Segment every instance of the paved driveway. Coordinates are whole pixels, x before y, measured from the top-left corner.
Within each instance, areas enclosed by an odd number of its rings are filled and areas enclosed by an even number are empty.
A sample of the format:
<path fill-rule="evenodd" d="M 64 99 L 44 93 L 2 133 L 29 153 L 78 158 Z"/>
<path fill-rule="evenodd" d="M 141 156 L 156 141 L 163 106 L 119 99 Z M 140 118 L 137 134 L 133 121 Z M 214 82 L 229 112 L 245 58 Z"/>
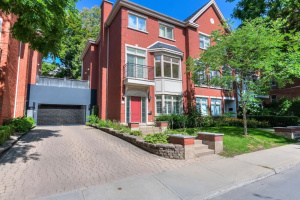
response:
<path fill-rule="evenodd" d="M 144 151 L 118 138 L 96 129 L 84 126 L 47 126 L 36 128 L 23 137 L 15 146 L 0 159 L 0 200 L 13 199 L 32 199 L 36 198 L 73 190 L 87 188 L 93 186 L 125 179 L 130 177 L 154 173 L 205 160 L 211 160 L 218 159 L 218 156 L 209 156 L 188 161 L 165 159 Z"/>

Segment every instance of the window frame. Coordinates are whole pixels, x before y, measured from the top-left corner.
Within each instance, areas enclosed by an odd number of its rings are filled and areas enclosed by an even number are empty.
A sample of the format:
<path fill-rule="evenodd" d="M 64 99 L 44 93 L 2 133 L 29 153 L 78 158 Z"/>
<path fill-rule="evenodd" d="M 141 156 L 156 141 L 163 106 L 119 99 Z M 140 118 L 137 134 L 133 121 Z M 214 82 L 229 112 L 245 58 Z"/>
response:
<path fill-rule="evenodd" d="M 208 103 L 208 97 L 197 97 L 196 95 L 196 105 L 198 112 L 199 110 L 198 109 L 198 105 L 200 105 L 201 115 L 208 116 L 209 115 L 208 110 L 209 110 Z M 206 107 L 206 113 L 205 115 L 202 111 L 202 103 L 204 105 L 202 100 L 205 99 L 206 101 L 205 105 Z M 200 101 L 197 101 L 197 99 L 200 99 Z"/>
<path fill-rule="evenodd" d="M 211 101 L 210 106 L 211 116 L 215 117 L 220 116 L 222 116 L 222 99 L 216 98 L 211 98 L 210 101 Z M 220 115 L 213 115 L 212 109 L 213 101 L 214 100 L 215 100 L 215 104 L 214 102 L 215 107 L 214 107 L 216 111 L 216 105 L 220 105 L 220 113 L 219 111 Z M 219 102 L 221 103 L 217 103 L 217 101 Z"/>
<path fill-rule="evenodd" d="M 182 96 L 178 95 L 162 94 L 158 94 L 160 95 L 155 95 L 155 107 L 156 115 L 167 115 L 175 113 L 174 109 L 175 111 L 174 106 L 177 104 L 175 103 L 179 103 L 179 111 L 175 114 L 182 114 L 183 112 L 183 101 Z M 169 113 L 166 112 L 166 102 L 171 102 L 171 112 Z M 161 106 L 162 112 L 160 113 L 157 112 L 157 102 L 161 102 L 162 108 Z M 158 100 L 157 97 L 159 96 L 162 98 Z M 166 97 L 171 97 L 171 99 L 166 99 Z M 175 99 L 178 98 L 179 100 Z"/>
<path fill-rule="evenodd" d="M 200 32 L 199 33 L 199 48 L 204 50 L 208 50 L 206 49 L 211 46 L 211 41 L 210 37 L 209 39 L 210 35 Z M 203 40 L 204 44 L 204 45 L 202 48 L 201 45 L 201 39 L 202 41 L 201 36 L 204 37 L 204 42 Z M 206 43 L 205 42 L 206 40 L 205 39 L 207 38 L 209 42 L 209 45 L 207 46 L 205 45 Z"/>
<path fill-rule="evenodd" d="M 175 41 L 175 36 L 174 31 L 175 27 L 169 24 L 167 24 L 163 22 L 160 22 L 159 20 L 159 37 L 170 40 Z M 172 30 L 172 38 L 168 38 L 167 35 L 167 28 L 173 29 Z M 165 32 L 164 36 L 160 35 L 160 28 L 161 26 L 164 27 L 164 34 Z"/>
<path fill-rule="evenodd" d="M 277 95 L 270 95 L 270 101 L 272 102 L 276 102 L 277 100 Z M 272 98 L 275 97 L 275 99 Z"/>
<path fill-rule="evenodd" d="M 173 55 L 163 53 L 159 53 L 154 55 L 154 68 L 155 78 L 174 79 L 172 80 L 182 80 L 181 67 L 181 58 Z M 171 77 L 166 77 L 164 71 L 164 57 L 166 56 L 171 58 L 171 62 L 167 61 L 166 62 L 171 64 Z M 161 58 L 160 62 L 161 68 L 161 76 L 156 76 L 156 63 L 160 63 L 155 60 L 157 56 L 160 56 Z M 174 78 L 173 73 L 173 64 L 178 64 L 179 67 L 178 72 L 178 78 Z M 178 59 L 179 61 L 179 63 L 173 63 L 172 59 Z"/>
<path fill-rule="evenodd" d="M 147 19 L 149 19 L 145 16 L 141 15 L 140 14 L 129 11 L 128 12 L 128 28 L 138 31 L 146 33 L 148 33 L 147 30 Z M 139 18 L 145 20 L 145 30 L 142 30 L 138 28 L 139 20 Z M 130 24 L 130 15 L 136 17 L 136 27 L 131 27 Z"/>
<path fill-rule="evenodd" d="M 131 45 L 125 44 L 125 64 L 128 64 L 127 54 L 128 56 L 128 54 L 134 56 L 135 56 L 135 65 L 137 65 L 137 58 L 140 57 L 145 59 L 143 67 L 147 67 L 147 75 L 148 73 L 148 67 L 147 63 L 148 63 L 147 57 L 148 59 L 147 54 L 148 53 L 147 49 L 139 47 L 138 47 Z M 134 54 L 128 51 L 128 48 L 131 48 L 136 50 L 136 53 Z M 145 55 L 138 54 L 137 51 L 137 50 L 144 51 L 145 53 Z M 139 79 L 136 76 L 135 78 Z M 140 79 L 144 79 L 145 78 L 140 78 Z"/>
<path fill-rule="evenodd" d="M 209 82 L 212 78 L 213 77 L 217 77 L 215 76 L 221 77 L 221 72 L 217 70 L 211 71 L 210 69 L 209 72 L 209 76 L 208 74 Z M 216 88 L 221 89 L 222 87 L 223 86 L 213 85 L 210 83 L 209 84 L 210 88 Z M 215 73 L 215 75 L 211 75 L 214 73 Z"/>

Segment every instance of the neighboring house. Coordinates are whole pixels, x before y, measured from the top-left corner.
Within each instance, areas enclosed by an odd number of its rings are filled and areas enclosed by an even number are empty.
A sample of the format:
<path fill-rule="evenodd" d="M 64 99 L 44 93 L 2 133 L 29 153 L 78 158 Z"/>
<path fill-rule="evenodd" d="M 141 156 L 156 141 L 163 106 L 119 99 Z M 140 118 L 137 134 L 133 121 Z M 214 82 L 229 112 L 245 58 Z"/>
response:
<path fill-rule="evenodd" d="M 293 84 L 288 84 L 283 88 L 278 88 L 276 82 L 272 82 L 271 87 L 272 85 L 272 90 L 270 91 L 270 95 L 268 99 L 265 99 L 265 102 L 268 103 L 279 100 L 280 99 L 284 97 L 289 98 L 287 99 L 292 99 L 298 97 L 300 97 L 300 79 L 298 78 L 296 79 L 295 79 Z"/>
<path fill-rule="evenodd" d="M 236 95 L 230 94 L 227 90 L 217 86 L 208 86 L 207 79 L 212 76 L 219 76 L 219 72 L 212 72 L 208 75 L 204 73 L 199 74 L 202 84 L 194 85 L 190 78 L 190 74 L 186 72 L 186 60 L 189 56 L 194 57 L 199 56 L 200 51 L 205 50 L 208 46 L 213 45 L 209 37 L 213 30 L 220 29 L 219 25 L 224 18 L 216 2 L 212 0 L 183 21 L 171 17 L 126 0 L 119 0 L 114 4 L 105 0 L 101 3 L 101 31 L 96 40 L 88 40 L 81 57 L 82 63 L 82 80 L 90 79 L 92 89 L 97 89 L 97 103 L 99 107 L 99 118 L 119 121 L 123 123 L 136 122 L 143 124 L 152 124 L 155 120 L 155 116 L 163 114 L 180 113 L 188 113 L 189 107 L 189 102 L 194 102 L 204 115 L 218 116 L 225 112 L 236 112 L 237 106 Z"/>
<path fill-rule="evenodd" d="M 10 119 L 16 117 L 24 116 L 26 108 L 27 85 L 35 83 L 36 75 L 40 73 L 41 62 L 42 56 L 37 52 L 29 49 L 29 44 L 24 44 L 12 38 L 12 34 L 10 29 L 17 20 L 16 16 L 12 14 L 8 15 L 0 11 L 0 81 L 0 125 L 6 119 Z"/>

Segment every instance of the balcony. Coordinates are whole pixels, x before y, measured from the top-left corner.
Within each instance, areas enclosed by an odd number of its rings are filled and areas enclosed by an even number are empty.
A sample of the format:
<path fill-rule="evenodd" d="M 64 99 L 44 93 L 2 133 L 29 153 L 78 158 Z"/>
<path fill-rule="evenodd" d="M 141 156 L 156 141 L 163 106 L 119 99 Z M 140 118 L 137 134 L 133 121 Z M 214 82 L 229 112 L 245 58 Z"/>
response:
<path fill-rule="evenodd" d="M 69 88 L 84 89 L 89 89 L 89 81 L 74 80 L 63 78 L 58 78 L 48 77 L 38 76 L 37 74 L 36 85 L 44 86 L 61 87 Z"/>
<path fill-rule="evenodd" d="M 125 67 L 123 68 L 124 72 L 124 84 L 126 85 L 153 86 L 155 85 L 154 80 L 154 67 L 146 66 L 144 65 L 134 64 L 129 63 L 123 66 Z"/>

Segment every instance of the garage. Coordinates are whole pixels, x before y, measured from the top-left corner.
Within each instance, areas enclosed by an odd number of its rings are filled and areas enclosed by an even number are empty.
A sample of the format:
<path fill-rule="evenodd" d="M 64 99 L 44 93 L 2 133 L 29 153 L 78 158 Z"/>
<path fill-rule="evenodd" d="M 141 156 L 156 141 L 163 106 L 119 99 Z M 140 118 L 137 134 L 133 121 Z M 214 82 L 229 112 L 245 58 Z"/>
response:
<path fill-rule="evenodd" d="M 37 119 L 37 125 L 80 125 L 85 124 L 86 120 L 86 106 L 84 105 L 55 105 L 43 104 L 39 104 L 38 106 Z"/>

